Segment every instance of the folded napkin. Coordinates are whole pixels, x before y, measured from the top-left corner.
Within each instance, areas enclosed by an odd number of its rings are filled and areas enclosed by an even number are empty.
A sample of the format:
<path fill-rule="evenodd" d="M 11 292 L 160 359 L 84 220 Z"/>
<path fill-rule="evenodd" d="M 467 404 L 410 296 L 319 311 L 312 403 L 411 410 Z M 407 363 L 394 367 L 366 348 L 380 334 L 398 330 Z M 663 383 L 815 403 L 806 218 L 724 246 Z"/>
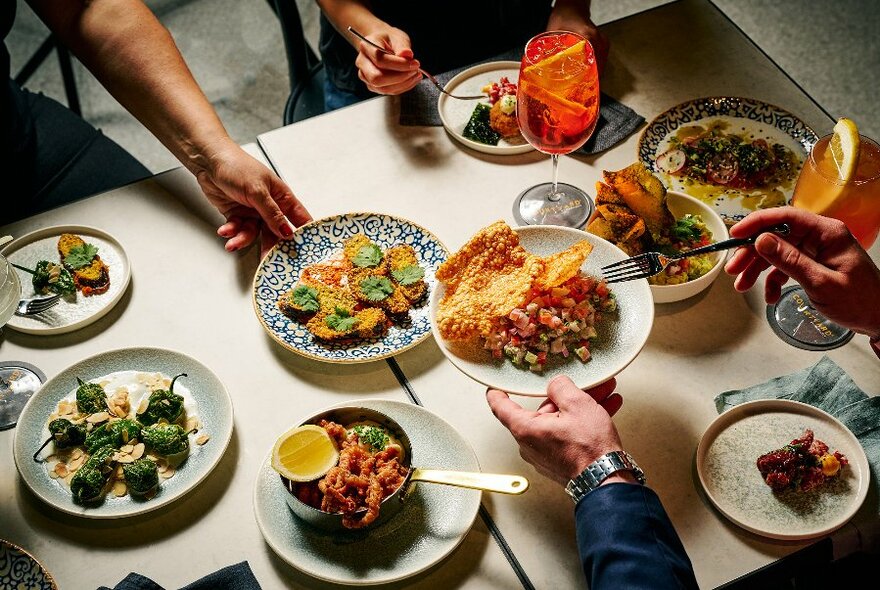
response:
<path fill-rule="evenodd" d="M 179 590 L 261 590 L 260 586 L 246 561 L 223 568 L 185 586 Z M 165 590 L 164 588 L 152 580 L 140 574 L 132 572 L 111 589 L 103 586 L 97 590 Z"/>
<path fill-rule="evenodd" d="M 609 149 L 633 133 L 646 120 L 634 111 L 602 92 L 600 103 L 600 111 L 596 129 L 588 142 L 575 153 L 594 154 Z M 424 79 L 415 88 L 401 96 L 400 124 L 406 126 L 441 126 L 442 122 L 436 107 L 440 92 L 431 82 Z M 507 60 L 520 61 L 523 49 L 513 49 L 488 59 L 435 76 L 443 86 L 456 75 L 469 68 L 482 63 Z"/>
<path fill-rule="evenodd" d="M 715 398 L 716 409 L 720 413 L 740 403 L 761 399 L 787 399 L 812 405 L 827 412 L 842 422 L 858 439 L 866 453 L 876 485 L 880 483 L 880 396 L 870 397 L 855 384 L 846 372 L 826 355 L 815 365 L 792 374 L 775 378 L 767 382 L 741 390 L 726 391 Z"/>

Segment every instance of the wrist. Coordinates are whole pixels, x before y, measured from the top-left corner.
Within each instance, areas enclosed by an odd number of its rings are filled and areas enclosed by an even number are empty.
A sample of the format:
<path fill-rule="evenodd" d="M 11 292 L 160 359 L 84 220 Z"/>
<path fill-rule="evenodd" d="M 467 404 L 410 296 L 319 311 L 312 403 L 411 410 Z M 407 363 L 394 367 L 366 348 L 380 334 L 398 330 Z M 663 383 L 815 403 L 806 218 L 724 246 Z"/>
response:
<path fill-rule="evenodd" d="M 180 158 L 185 167 L 194 175 L 204 174 L 213 175 L 215 171 L 226 158 L 228 153 L 241 148 L 224 133 L 218 133 L 195 140 L 183 140 L 182 145 L 182 154 Z"/>

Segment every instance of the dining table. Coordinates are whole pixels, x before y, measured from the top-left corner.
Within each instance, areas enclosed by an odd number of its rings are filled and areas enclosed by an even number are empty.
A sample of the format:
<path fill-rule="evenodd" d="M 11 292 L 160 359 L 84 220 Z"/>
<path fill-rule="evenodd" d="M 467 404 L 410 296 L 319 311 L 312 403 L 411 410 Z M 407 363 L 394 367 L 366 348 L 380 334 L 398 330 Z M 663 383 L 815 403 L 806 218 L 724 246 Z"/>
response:
<path fill-rule="evenodd" d="M 180 350 L 210 367 L 228 389 L 234 409 L 234 429 L 228 448 L 215 469 L 196 489 L 161 510 L 129 518 L 98 521 L 65 514 L 39 501 L 19 478 L 13 460 L 13 429 L 0 432 L 0 537 L 28 549 L 53 575 L 62 589 L 112 586 L 132 570 L 147 574 L 165 587 L 178 587 L 223 566 L 246 560 L 264 588 L 336 588 L 291 566 L 265 542 L 253 514 L 254 482 L 277 437 L 304 417 L 335 404 L 363 399 L 387 399 L 418 405 L 444 419 L 472 445 L 482 471 L 525 475 L 532 487 L 521 496 L 483 493 L 477 519 L 458 547 L 431 568 L 389 586 L 420 588 L 583 588 L 584 578 L 575 540 L 573 503 L 559 484 L 542 476 L 521 458 L 514 438 L 493 416 L 486 402 L 486 388 L 449 363 L 433 337 L 391 358 L 358 364 L 332 364 L 297 356 L 271 339 L 253 313 L 253 278 L 261 260 L 258 246 L 228 254 L 215 230 L 223 219 L 205 200 L 191 174 L 180 168 L 3 226 L 0 235 L 18 236 L 49 226 L 80 224 L 101 228 L 124 245 L 132 268 L 131 282 L 121 301 L 101 320 L 73 332 L 49 337 L 3 329 L 0 358 L 35 364 L 50 378 L 81 359 L 112 349 L 148 346 Z M 641 353 L 615 378 L 625 403 L 614 419 L 625 447 L 647 474 L 647 485 L 657 492 L 689 555 L 701 588 L 748 586 L 753 577 L 876 548 L 880 535 L 876 488 L 849 523 L 822 538 L 780 542 L 747 531 L 729 521 L 708 501 L 696 474 L 695 453 L 702 434 L 717 416 L 714 399 L 720 392 L 747 387 L 813 365 L 825 353 L 871 395 L 880 392 L 880 364 L 865 337 L 857 337 L 843 347 L 821 353 L 798 349 L 777 338 L 767 321 L 761 285 L 742 295 L 733 288 L 733 278 L 723 273 L 703 293 L 683 301 L 656 305 L 652 331 Z M 549 157 L 538 152 L 499 156 L 473 151 L 450 137 L 442 127 L 401 126 L 399 98 L 380 97 L 264 133 L 244 148 L 273 168 L 290 186 L 316 219 L 348 212 L 376 212 L 406 218 L 430 230 L 453 252 L 481 228 L 502 218 L 513 225 L 512 204 L 520 191 L 549 177 Z M 613 45 L 601 89 L 650 121 L 672 106 L 701 96 L 750 97 L 791 111 L 821 136 L 830 132 L 836 120 L 709 0 L 680 0 L 601 25 Z M 638 132 L 602 153 L 562 157 L 559 180 L 592 191 L 603 170 L 619 170 L 638 160 Z M 513 398 L 527 407 L 537 407 L 538 398 Z M 876 245 L 869 253 L 880 261 Z"/>

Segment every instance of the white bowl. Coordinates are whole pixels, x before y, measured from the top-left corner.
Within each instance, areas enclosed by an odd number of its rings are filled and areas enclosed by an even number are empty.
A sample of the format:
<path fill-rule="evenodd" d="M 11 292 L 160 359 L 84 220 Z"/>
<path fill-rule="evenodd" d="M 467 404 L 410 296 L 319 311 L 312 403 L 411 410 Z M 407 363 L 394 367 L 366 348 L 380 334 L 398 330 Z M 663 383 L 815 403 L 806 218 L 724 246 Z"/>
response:
<path fill-rule="evenodd" d="M 673 191 L 667 191 L 667 206 L 676 220 L 687 214 L 699 215 L 711 233 L 714 241 L 718 242 L 729 238 L 728 229 L 722 218 L 713 208 L 701 201 L 685 194 Z M 715 262 L 714 266 L 702 277 L 676 285 L 649 285 L 655 303 L 667 303 L 679 301 L 689 298 L 701 292 L 709 286 L 721 272 L 726 255 L 726 251 L 711 254 Z"/>

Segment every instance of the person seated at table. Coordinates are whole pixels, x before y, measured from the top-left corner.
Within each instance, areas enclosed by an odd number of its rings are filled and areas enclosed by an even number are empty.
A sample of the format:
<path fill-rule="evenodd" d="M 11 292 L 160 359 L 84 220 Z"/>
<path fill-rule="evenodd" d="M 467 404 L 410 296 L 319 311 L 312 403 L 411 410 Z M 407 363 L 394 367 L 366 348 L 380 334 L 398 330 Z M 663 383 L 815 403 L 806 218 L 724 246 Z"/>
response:
<path fill-rule="evenodd" d="M 560 376 L 549 382 L 547 390 L 548 398 L 534 411 L 523 409 L 503 391 L 488 389 L 487 399 L 492 412 L 518 442 L 521 456 L 541 473 L 563 485 L 575 501 L 576 536 L 583 568 L 590 590 L 625 588 L 634 589 L 698 588 L 690 560 L 656 493 L 644 485 L 644 476 L 627 454 L 611 417 L 620 409 L 624 399 L 614 391 L 617 382 L 613 379 L 584 393 L 568 377 Z M 594 479 L 588 474 L 596 468 L 595 473 L 605 473 Z"/>
<path fill-rule="evenodd" d="M 325 90 L 325 109 L 329 111 L 361 101 L 376 94 L 397 95 L 412 89 L 422 78 L 419 67 L 435 75 L 485 59 L 514 48 L 521 48 L 533 36 L 545 30 L 567 30 L 583 34 L 594 47 L 600 72 L 608 55 L 609 43 L 590 19 L 590 0 L 556 0 L 555 5 L 549 0 L 448 0 L 440 4 L 413 1 L 387 0 L 318 0 L 321 10 L 320 50 L 326 73 Z M 386 55 L 347 32 L 349 25 L 375 43 L 395 52 L 393 56 Z"/>
<path fill-rule="evenodd" d="M 880 270 L 841 221 L 792 207 L 780 207 L 753 212 L 730 229 L 731 237 L 743 237 L 751 235 L 762 228 L 780 223 L 788 223 L 792 232 L 783 238 L 771 233 L 762 234 L 753 246 L 739 248 L 727 263 L 724 270 L 732 275 L 738 275 L 734 283 L 735 290 L 743 292 L 751 288 L 764 270 L 772 267 L 765 280 L 765 299 L 768 304 L 776 303 L 780 298 L 782 286 L 791 278 L 803 287 L 814 307 L 829 319 L 860 334 L 867 335 L 875 352 L 880 355 Z"/>
<path fill-rule="evenodd" d="M 233 251 L 249 245 L 263 231 L 264 244 L 292 235 L 291 223 L 299 225 L 310 220 L 310 215 L 283 181 L 232 141 L 214 110 L 191 75 L 170 34 L 140 0 L 104 0 L 65 2 L 50 0 L 29 0 L 30 5 L 61 43 L 69 48 L 113 96 L 159 139 L 197 179 L 207 198 L 227 220 L 216 232 L 226 240 L 226 250 Z M 0 146 L 5 199 L 0 207 L 0 224 L 148 177 L 151 173 L 132 156 L 77 115 L 50 98 L 24 90 L 10 78 L 10 57 L 4 42 L 15 20 L 16 2 L 9 1 L 0 8 L 0 36 L 4 41 L 0 55 Z"/>

